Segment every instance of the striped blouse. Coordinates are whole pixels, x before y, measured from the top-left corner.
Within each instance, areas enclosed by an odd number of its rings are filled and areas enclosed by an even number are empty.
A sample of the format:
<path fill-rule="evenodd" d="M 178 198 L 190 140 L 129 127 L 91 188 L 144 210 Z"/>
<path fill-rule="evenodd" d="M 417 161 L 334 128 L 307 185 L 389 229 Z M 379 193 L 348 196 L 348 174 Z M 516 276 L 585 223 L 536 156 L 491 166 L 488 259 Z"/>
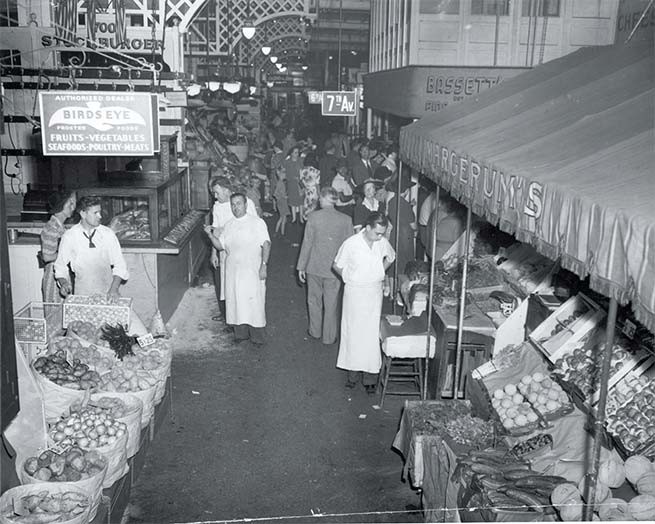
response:
<path fill-rule="evenodd" d="M 65 231 L 63 224 L 53 215 L 43 228 L 40 234 L 42 258 L 47 263 L 56 261 L 60 240 Z"/>

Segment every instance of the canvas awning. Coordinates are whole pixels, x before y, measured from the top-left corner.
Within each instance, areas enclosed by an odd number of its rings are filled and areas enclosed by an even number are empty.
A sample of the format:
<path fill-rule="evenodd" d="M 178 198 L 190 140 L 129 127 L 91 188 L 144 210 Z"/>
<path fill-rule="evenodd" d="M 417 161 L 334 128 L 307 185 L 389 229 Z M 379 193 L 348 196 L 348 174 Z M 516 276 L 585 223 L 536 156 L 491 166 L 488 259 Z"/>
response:
<path fill-rule="evenodd" d="M 533 69 L 461 103 L 402 128 L 400 138 L 400 157 L 404 162 L 432 178 L 472 210 L 553 259 L 561 258 L 562 265 L 584 278 L 589 275 L 592 288 L 623 303 L 631 302 L 637 318 L 653 332 L 655 325 L 655 64 L 652 43 L 636 43 L 626 45 L 586 48 Z"/>

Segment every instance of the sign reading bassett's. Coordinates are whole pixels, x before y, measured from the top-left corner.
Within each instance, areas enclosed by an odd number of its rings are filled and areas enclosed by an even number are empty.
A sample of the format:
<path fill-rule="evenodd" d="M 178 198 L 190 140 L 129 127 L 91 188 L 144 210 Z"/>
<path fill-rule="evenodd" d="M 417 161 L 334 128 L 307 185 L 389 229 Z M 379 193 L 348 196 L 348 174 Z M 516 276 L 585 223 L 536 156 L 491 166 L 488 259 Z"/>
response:
<path fill-rule="evenodd" d="M 128 156 L 139 157 L 152 156 L 159 148 L 156 95 L 146 93 L 124 92 L 62 91 L 49 91 L 39 93 L 43 154 L 47 156 Z"/>

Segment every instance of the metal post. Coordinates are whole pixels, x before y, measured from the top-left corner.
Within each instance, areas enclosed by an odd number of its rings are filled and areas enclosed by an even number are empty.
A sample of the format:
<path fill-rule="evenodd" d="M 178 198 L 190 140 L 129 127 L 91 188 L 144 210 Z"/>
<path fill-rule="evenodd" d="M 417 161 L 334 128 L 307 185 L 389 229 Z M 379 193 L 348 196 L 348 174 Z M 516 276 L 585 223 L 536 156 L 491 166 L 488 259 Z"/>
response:
<path fill-rule="evenodd" d="M 433 227 L 432 232 L 431 255 L 431 261 L 429 285 L 430 286 L 428 295 L 426 337 L 426 356 L 423 392 L 422 400 L 426 400 L 427 390 L 430 348 L 430 338 L 433 307 L 433 292 L 435 276 L 437 233 L 437 227 L 439 219 L 439 210 L 440 186 L 437 184 L 435 195 L 435 205 L 432 216 L 432 221 Z"/>
<path fill-rule="evenodd" d="M 614 342 L 615 327 L 618 307 L 617 300 L 611 296 L 609 305 L 606 332 L 605 348 L 602 354 L 599 399 L 594 425 L 594 439 L 591 460 L 591 466 L 589 471 L 587 487 L 589 494 L 587 501 L 594 501 L 597 486 L 598 468 L 600 459 L 601 437 L 605 423 L 606 413 L 605 414 L 610 372 L 611 355 Z M 593 503 L 589 503 L 584 506 L 584 513 L 583 520 L 588 521 L 592 521 L 593 515 Z"/>
<path fill-rule="evenodd" d="M 458 316 L 457 337 L 456 348 L 455 371 L 453 389 L 453 398 L 457 400 L 459 392 L 459 376 L 461 372 L 461 362 L 462 358 L 461 351 L 466 298 L 467 272 L 468 272 L 469 252 L 471 221 L 472 215 L 471 208 L 469 205 L 467 208 L 466 228 L 465 239 L 465 252 L 463 264 L 463 268 L 460 295 Z"/>
<path fill-rule="evenodd" d="M 338 61 L 337 90 L 340 91 L 341 89 L 341 62 L 342 40 L 342 29 L 343 21 L 342 16 L 343 0 L 340 0 L 339 5 L 339 19 L 338 42 Z"/>
<path fill-rule="evenodd" d="M 398 179 L 396 195 L 396 211 L 394 219 L 395 223 L 393 224 L 395 231 L 395 238 L 394 247 L 396 254 L 396 260 L 394 264 L 394 274 L 392 299 L 393 301 L 393 313 L 396 314 L 397 306 L 397 299 L 394 297 L 397 295 L 398 283 L 398 276 L 399 272 L 398 263 L 399 233 L 400 207 L 400 195 L 402 171 L 402 162 L 399 162 Z"/>

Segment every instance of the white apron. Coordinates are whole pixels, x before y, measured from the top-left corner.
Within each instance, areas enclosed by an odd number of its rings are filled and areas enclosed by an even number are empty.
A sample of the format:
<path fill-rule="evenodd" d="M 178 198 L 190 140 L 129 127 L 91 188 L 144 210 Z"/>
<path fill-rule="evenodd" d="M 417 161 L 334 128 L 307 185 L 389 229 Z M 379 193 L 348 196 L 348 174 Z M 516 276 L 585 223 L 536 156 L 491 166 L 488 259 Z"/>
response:
<path fill-rule="evenodd" d="M 383 296 L 383 281 L 364 284 L 345 283 L 344 288 L 340 343 L 337 362 L 337 368 L 353 371 L 362 371 L 370 373 L 379 373 L 381 366 L 381 354 L 379 337 L 380 319 Z"/>
<path fill-rule="evenodd" d="M 75 260 L 71 265 L 75 275 L 74 293 L 78 295 L 91 295 L 100 294 L 105 296 L 109 290 L 113 279 L 112 269 L 103 253 L 103 249 L 99 246 L 95 248 L 89 248 L 85 247 L 78 250 Z"/>
<path fill-rule="evenodd" d="M 221 238 L 227 254 L 225 262 L 225 269 L 226 279 L 225 284 L 226 320 L 227 324 L 236 325 L 247 324 L 253 327 L 265 327 L 266 323 L 265 308 L 265 297 L 266 289 L 265 280 L 259 279 L 259 273 L 262 257 L 262 242 L 267 239 L 253 229 L 253 221 L 261 221 L 259 218 L 246 216 L 241 219 L 236 219 L 227 224 Z"/>

